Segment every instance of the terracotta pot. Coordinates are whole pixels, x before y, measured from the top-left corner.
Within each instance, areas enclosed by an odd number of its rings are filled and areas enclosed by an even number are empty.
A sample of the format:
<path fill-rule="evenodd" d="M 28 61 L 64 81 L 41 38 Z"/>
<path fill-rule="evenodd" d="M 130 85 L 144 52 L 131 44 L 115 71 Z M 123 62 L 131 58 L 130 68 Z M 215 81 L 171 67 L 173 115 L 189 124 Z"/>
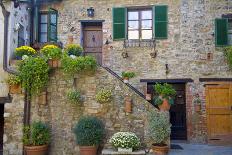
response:
<path fill-rule="evenodd" d="M 197 104 L 194 105 L 195 112 L 201 112 L 201 105 Z"/>
<path fill-rule="evenodd" d="M 148 94 L 147 92 L 146 96 L 146 100 L 151 101 L 151 94 Z"/>
<path fill-rule="evenodd" d="M 60 67 L 60 61 L 56 59 L 49 59 L 48 61 L 48 65 L 52 68 L 56 68 Z"/>
<path fill-rule="evenodd" d="M 124 77 L 123 80 L 124 83 L 129 83 L 129 78 L 128 77 Z"/>
<path fill-rule="evenodd" d="M 152 149 L 154 154 L 157 155 L 167 155 L 169 151 L 169 147 L 167 145 L 161 146 L 156 145 L 152 145 Z"/>
<path fill-rule="evenodd" d="M 125 112 L 127 113 L 131 113 L 132 111 L 132 101 L 130 97 L 128 95 L 125 99 Z"/>
<path fill-rule="evenodd" d="M 17 85 L 11 85 L 9 86 L 9 90 L 11 94 L 21 94 L 22 92 L 21 86 L 19 84 Z"/>
<path fill-rule="evenodd" d="M 79 146 L 80 154 L 81 155 L 96 155 L 97 153 L 97 151 L 98 147 L 96 146 Z"/>
<path fill-rule="evenodd" d="M 47 155 L 48 153 L 48 145 L 44 145 L 40 146 L 24 146 L 24 150 L 26 154 L 27 155 Z"/>
<path fill-rule="evenodd" d="M 170 105 L 167 99 L 163 99 L 163 103 L 160 105 L 159 106 L 160 111 L 169 111 L 170 109 Z"/>
<path fill-rule="evenodd" d="M 38 103 L 42 105 L 46 105 L 47 103 L 47 92 L 42 92 L 39 96 L 39 102 Z"/>

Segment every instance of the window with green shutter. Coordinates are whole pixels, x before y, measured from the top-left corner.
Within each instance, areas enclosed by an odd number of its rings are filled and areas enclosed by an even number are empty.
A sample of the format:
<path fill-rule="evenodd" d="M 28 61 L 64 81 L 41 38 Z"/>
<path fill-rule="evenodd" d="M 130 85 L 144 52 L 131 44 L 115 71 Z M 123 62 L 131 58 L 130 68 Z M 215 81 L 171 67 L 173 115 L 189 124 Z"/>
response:
<path fill-rule="evenodd" d="M 228 44 L 228 19 L 224 19 L 223 18 L 219 19 L 215 19 L 215 45 L 218 46 L 224 46 Z"/>
<path fill-rule="evenodd" d="M 49 18 L 48 33 L 48 37 L 50 42 L 57 42 L 57 19 L 58 11 L 54 9 L 50 8 L 49 11 L 48 18 Z"/>
<path fill-rule="evenodd" d="M 125 39 L 126 37 L 126 8 L 113 8 L 113 38 L 114 40 Z"/>
<path fill-rule="evenodd" d="M 154 35 L 156 39 L 167 39 L 168 37 L 168 6 L 164 5 L 159 5 L 161 6 L 155 6 L 153 7 L 154 21 L 154 33 L 155 33 Z"/>

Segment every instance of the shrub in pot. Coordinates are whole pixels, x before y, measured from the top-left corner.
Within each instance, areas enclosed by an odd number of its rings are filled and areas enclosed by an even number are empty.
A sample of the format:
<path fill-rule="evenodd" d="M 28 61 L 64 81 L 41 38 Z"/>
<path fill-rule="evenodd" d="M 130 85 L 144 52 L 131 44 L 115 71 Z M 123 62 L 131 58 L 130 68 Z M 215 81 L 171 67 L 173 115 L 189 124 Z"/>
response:
<path fill-rule="evenodd" d="M 153 151 L 156 155 L 165 155 L 168 153 L 169 149 L 167 142 L 170 136 L 171 132 L 171 125 L 169 122 L 169 112 L 161 111 L 163 112 L 160 112 L 153 110 L 148 114 L 149 130 L 149 134 L 154 143 L 153 143 L 152 147 Z"/>
<path fill-rule="evenodd" d="M 102 142 L 104 133 L 105 132 L 103 122 L 97 118 L 96 117 L 88 116 L 83 116 L 85 117 L 81 117 L 79 121 L 75 127 L 74 132 L 76 136 L 76 142 L 79 146 L 80 152 L 81 155 L 96 155 L 99 144 Z"/>
<path fill-rule="evenodd" d="M 37 54 L 36 50 L 29 46 L 22 46 L 15 49 L 15 55 L 17 59 L 22 59 L 22 58 L 24 55 L 29 56 L 33 56 L 37 55 Z"/>
<path fill-rule="evenodd" d="M 118 132 L 116 133 L 111 137 L 109 141 L 112 145 L 114 147 L 118 149 L 118 152 L 126 153 L 127 152 L 132 152 L 132 151 L 137 149 L 139 148 L 141 144 L 140 145 L 140 140 L 136 135 L 135 133 L 129 132 Z"/>
<path fill-rule="evenodd" d="M 131 78 L 135 77 L 135 73 L 133 72 L 122 72 L 122 76 L 124 83 L 128 83 L 130 78 Z"/>
<path fill-rule="evenodd" d="M 62 56 L 62 52 L 61 48 L 57 47 L 59 46 L 53 45 L 47 45 L 45 46 L 41 49 L 41 53 L 48 59 L 48 63 L 50 67 L 55 68 L 59 67 L 60 65 L 60 61 L 58 60 L 60 60 Z"/>
<path fill-rule="evenodd" d="M 102 89 L 98 91 L 95 98 L 96 98 L 97 102 L 102 103 L 106 103 L 111 101 L 112 99 L 112 94 L 111 90 L 103 89 Z"/>
<path fill-rule="evenodd" d="M 176 91 L 175 90 L 170 84 L 164 83 L 165 84 L 156 83 L 154 86 L 155 93 L 158 94 L 154 97 L 153 102 L 154 104 L 158 106 L 161 111 L 167 111 L 169 110 L 171 105 L 174 104 L 174 96 L 176 95 Z"/>
<path fill-rule="evenodd" d="M 83 51 L 83 48 L 78 44 L 68 44 L 65 49 L 65 51 L 69 56 L 72 55 L 77 56 L 77 57 L 82 55 Z"/>
<path fill-rule="evenodd" d="M 9 89 L 10 93 L 14 94 L 21 93 L 22 92 L 20 84 L 21 84 L 21 80 L 19 76 L 15 75 L 9 75 L 8 80 L 7 81 L 9 85 Z"/>
<path fill-rule="evenodd" d="M 51 133 L 49 127 L 45 123 L 39 122 L 33 122 L 31 126 L 24 126 L 23 135 L 24 153 L 25 151 L 26 155 L 47 155 L 48 153 L 48 144 L 50 143 Z"/>

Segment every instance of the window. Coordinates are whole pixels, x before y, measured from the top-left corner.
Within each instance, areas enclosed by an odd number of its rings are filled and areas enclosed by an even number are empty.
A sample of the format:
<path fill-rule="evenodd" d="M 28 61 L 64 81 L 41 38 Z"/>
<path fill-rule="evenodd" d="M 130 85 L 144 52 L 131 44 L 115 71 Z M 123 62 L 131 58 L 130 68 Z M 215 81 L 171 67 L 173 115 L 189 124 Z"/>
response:
<path fill-rule="evenodd" d="M 18 32 L 18 47 L 25 45 L 24 31 L 24 28 L 21 24 Z"/>
<path fill-rule="evenodd" d="M 152 39 L 152 10 L 150 9 L 148 10 L 129 10 L 128 13 L 128 24 L 127 22 L 128 28 L 128 39 Z"/>
<path fill-rule="evenodd" d="M 232 19 L 229 19 L 228 22 L 228 45 L 232 45 Z"/>
<path fill-rule="evenodd" d="M 57 11 L 53 9 L 50 9 L 49 12 L 41 12 L 39 16 L 39 41 L 40 43 L 53 42 L 57 42 Z"/>

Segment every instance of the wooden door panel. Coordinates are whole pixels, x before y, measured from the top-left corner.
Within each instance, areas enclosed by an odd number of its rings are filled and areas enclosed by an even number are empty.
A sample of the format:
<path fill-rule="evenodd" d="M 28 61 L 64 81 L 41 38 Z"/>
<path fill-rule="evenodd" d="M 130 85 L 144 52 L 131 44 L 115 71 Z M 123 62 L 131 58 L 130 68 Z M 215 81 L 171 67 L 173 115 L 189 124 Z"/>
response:
<path fill-rule="evenodd" d="M 227 83 L 228 84 L 221 84 L 217 85 L 209 86 L 206 87 L 206 101 L 207 121 L 207 126 L 208 130 L 209 138 L 212 137 L 219 135 L 228 135 L 232 133 L 232 108 L 231 110 L 232 102 L 232 85 Z"/>

